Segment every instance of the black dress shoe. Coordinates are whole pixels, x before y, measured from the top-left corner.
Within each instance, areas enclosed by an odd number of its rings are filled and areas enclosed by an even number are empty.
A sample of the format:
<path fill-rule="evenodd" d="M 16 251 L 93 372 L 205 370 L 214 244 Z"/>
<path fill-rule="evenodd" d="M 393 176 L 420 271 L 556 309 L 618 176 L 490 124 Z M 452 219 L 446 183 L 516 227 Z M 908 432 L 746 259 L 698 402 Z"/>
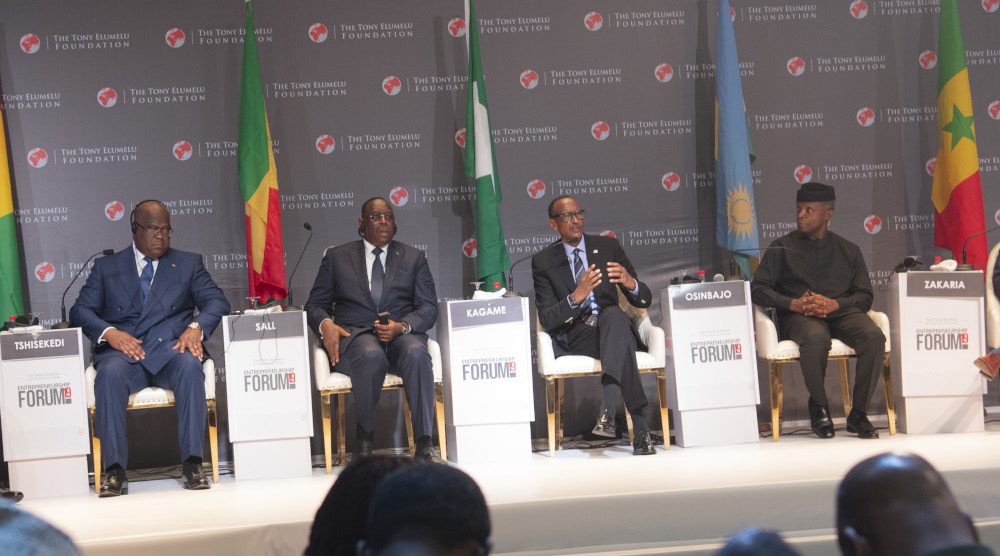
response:
<path fill-rule="evenodd" d="M 810 397 L 808 404 L 811 422 L 811 427 L 814 433 L 821 438 L 826 439 L 835 437 L 835 432 L 828 406 L 823 406 L 816 404 Z"/>
<path fill-rule="evenodd" d="M 846 430 L 850 433 L 856 433 L 859 439 L 871 439 L 878 438 L 878 431 L 869 421 L 865 413 L 858 411 L 852 409 L 847 419 L 847 425 Z"/>
<path fill-rule="evenodd" d="M 23 492 L 19 491 L 9 490 L 4 490 L 0 493 L 0 497 L 4 500 L 8 500 L 14 503 L 20 502 L 24 498 Z"/>
<path fill-rule="evenodd" d="M 203 490 L 210 489 L 211 485 L 208 480 L 200 464 L 186 461 L 182 463 L 182 481 L 184 488 L 191 490 Z"/>
<path fill-rule="evenodd" d="M 356 432 L 356 444 L 354 454 L 354 459 L 371 456 L 373 447 L 373 432 L 366 431 L 359 425 L 357 425 Z"/>
<path fill-rule="evenodd" d="M 114 469 L 106 471 L 105 475 L 100 487 L 99 493 L 99 497 L 116 497 L 128 493 L 128 483 L 125 471 L 121 466 Z"/>
<path fill-rule="evenodd" d="M 633 442 L 633 455 L 651 455 L 656 453 L 649 431 L 648 430 L 636 433 Z"/>
<path fill-rule="evenodd" d="M 434 455 L 432 449 L 432 445 L 430 436 L 425 435 L 419 437 L 416 441 L 415 452 L 413 458 L 417 462 L 434 463 Z"/>
<path fill-rule="evenodd" d="M 615 414 L 610 410 L 604 408 L 599 414 L 595 425 L 592 431 L 594 435 L 613 438 L 616 437 L 615 418 Z"/>

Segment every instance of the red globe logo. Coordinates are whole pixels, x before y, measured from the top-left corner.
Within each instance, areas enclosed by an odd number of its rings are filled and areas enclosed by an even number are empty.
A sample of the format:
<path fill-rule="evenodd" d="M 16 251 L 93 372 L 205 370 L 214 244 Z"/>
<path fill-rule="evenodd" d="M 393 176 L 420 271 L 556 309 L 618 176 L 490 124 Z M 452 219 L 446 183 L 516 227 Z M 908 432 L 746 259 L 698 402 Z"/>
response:
<path fill-rule="evenodd" d="M 616 237 L 615 233 L 611 230 L 602 230 L 599 235 L 605 237 L 607 237 L 616 238 Z"/>
<path fill-rule="evenodd" d="M 655 76 L 657 80 L 663 83 L 671 81 L 674 75 L 674 70 L 670 64 L 666 63 L 662 63 L 657 65 L 654 71 Z"/>
<path fill-rule="evenodd" d="M 925 50 L 920 54 L 918 59 L 919 63 L 923 69 L 933 69 L 937 64 L 937 57 L 936 53 L 930 50 Z"/>
<path fill-rule="evenodd" d="M 991 118 L 995 120 L 1000 120 L 1000 100 L 994 100 L 988 106 L 987 110 Z"/>
<path fill-rule="evenodd" d="M 610 127 L 606 122 L 602 121 L 597 121 L 592 125 L 591 129 L 591 133 L 594 138 L 599 141 L 605 140 L 609 135 L 610 131 Z"/>
<path fill-rule="evenodd" d="M 190 159 L 193 153 L 193 147 L 189 142 L 183 140 L 176 142 L 172 149 L 173 155 L 178 161 L 185 161 Z"/>
<path fill-rule="evenodd" d="M 466 32 L 466 24 L 463 18 L 452 18 L 448 23 L 448 31 L 450 35 L 456 38 L 464 36 Z"/>
<path fill-rule="evenodd" d="M 466 144 L 466 128 L 460 128 L 455 134 L 454 138 L 457 145 L 464 148 Z"/>
<path fill-rule="evenodd" d="M 803 59 L 797 56 L 789 59 L 786 65 L 787 71 L 793 76 L 800 76 L 804 73 L 805 69 L 805 64 Z"/>
<path fill-rule="evenodd" d="M 462 250 L 465 257 L 469 258 L 473 258 L 477 257 L 477 241 L 475 238 L 471 238 L 464 241 L 462 245 Z"/>
<path fill-rule="evenodd" d="M 315 43 L 323 43 L 328 37 L 328 28 L 322 23 L 317 22 L 311 25 L 308 30 L 308 37 Z"/>
<path fill-rule="evenodd" d="M 36 53 L 40 47 L 40 40 L 37 35 L 28 33 L 22 36 L 19 42 L 20 47 L 22 51 L 28 54 Z"/>
<path fill-rule="evenodd" d="M 665 190 L 670 192 L 674 191 L 678 189 L 680 185 L 680 177 L 676 173 L 672 172 L 668 172 L 662 176 L 661 183 Z"/>
<path fill-rule="evenodd" d="M 33 148 L 28 153 L 26 158 L 29 164 L 34 168 L 42 168 L 47 164 L 48 158 L 47 152 L 41 148 Z"/>
<path fill-rule="evenodd" d="M 796 181 L 800 184 L 804 184 L 810 182 L 813 176 L 813 173 L 810 167 L 806 165 L 800 165 L 795 168 L 793 175 Z"/>
<path fill-rule="evenodd" d="M 931 176 L 934 176 L 936 168 L 936 157 L 932 157 L 926 162 L 925 167 L 926 172 Z"/>
<path fill-rule="evenodd" d="M 523 71 L 520 75 L 520 82 L 523 87 L 528 90 L 533 89 L 538 85 L 539 81 L 539 76 L 534 70 L 528 69 Z"/>
<path fill-rule="evenodd" d="M 852 16 L 856 19 L 862 19 L 867 16 L 869 8 L 867 3 L 863 0 L 853 0 L 850 5 L 850 11 Z"/>
<path fill-rule="evenodd" d="M 51 262 L 42 262 L 35 267 L 34 272 L 35 278 L 44 283 L 49 282 L 54 278 L 55 273 L 55 269 Z"/>
<path fill-rule="evenodd" d="M 999 225 L 1000 223 L 1000 210 L 998 210 L 995 214 L 994 216 L 995 220 Z"/>
<path fill-rule="evenodd" d="M 1000 0 L 983 0 L 982 5 L 983 9 L 988 13 L 992 13 L 997 12 L 1000 7 Z"/>
<path fill-rule="evenodd" d="M 178 28 L 170 28 L 165 35 L 165 42 L 172 48 L 179 48 L 185 44 L 186 37 L 184 32 Z"/>
<path fill-rule="evenodd" d="M 111 221 L 118 221 L 123 218 L 125 210 L 123 204 L 118 201 L 110 201 L 105 207 L 104 212 L 106 217 Z"/>
<path fill-rule="evenodd" d="M 401 82 L 398 77 L 392 76 L 388 76 L 383 80 L 382 84 L 382 88 L 385 93 L 390 96 L 394 96 L 398 94 L 401 90 Z"/>
<path fill-rule="evenodd" d="M 584 22 L 587 29 L 591 31 L 596 31 L 600 29 L 603 25 L 603 19 L 601 15 L 597 12 L 592 11 L 586 14 Z"/>
<path fill-rule="evenodd" d="M 730 12 L 731 20 L 734 24 L 736 19 L 736 14 L 735 10 L 731 5 L 730 8 Z"/>
<path fill-rule="evenodd" d="M 318 137 L 315 143 L 316 149 L 322 154 L 326 155 L 332 153 L 335 149 L 336 142 L 334 138 L 325 134 Z"/>
<path fill-rule="evenodd" d="M 872 109 L 864 107 L 858 110 L 856 117 L 859 124 L 864 127 L 870 127 L 875 121 L 875 115 Z"/>
<path fill-rule="evenodd" d="M 98 92 L 97 99 L 100 105 L 106 108 L 113 107 L 117 102 L 118 96 L 115 90 L 106 86 Z"/>
<path fill-rule="evenodd" d="M 408 201 L 408 193 L 406 189 L 402 187 L 396 187 L 391 190 L 390 195 L 390 200 L 394 206 L 400 207 L 406 205 Z"/>
<path fill-rule="evenodd" d="M 546 192 L 546 188 L 545 183 L 538 179 L 533 179 L 528 183 L 526 188 L 527 192 L 532 199 L 538 199 L 544 196 Z"/>
<path fill-rule="evenodd" d="M 876 215 L 870 215 L 866 217 L 863 224 L 866 232 L 872 235 L 876 234 L 880 232 L 882 228 L 882 222 L 880 218 Z"/>

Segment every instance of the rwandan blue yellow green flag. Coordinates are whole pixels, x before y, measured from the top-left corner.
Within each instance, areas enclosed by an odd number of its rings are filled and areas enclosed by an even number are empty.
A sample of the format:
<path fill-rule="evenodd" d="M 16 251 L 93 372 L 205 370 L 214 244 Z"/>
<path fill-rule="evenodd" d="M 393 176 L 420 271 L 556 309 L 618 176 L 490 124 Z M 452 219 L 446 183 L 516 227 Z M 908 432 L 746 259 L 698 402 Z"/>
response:
<path fill-rule="evenodd" d="M 751 276 L 751 264 L 757 262 L 759 243 L 757 219 L 755 211 L 753 185 L 750 165 L 754 158 L 742 90 L 733 24 L 728 0 L 720 0 L 718 19 L 716 62 L 716 132 L 715 169 L 717 200 L 717 246 L 730 251 L 746 276 Z"/>

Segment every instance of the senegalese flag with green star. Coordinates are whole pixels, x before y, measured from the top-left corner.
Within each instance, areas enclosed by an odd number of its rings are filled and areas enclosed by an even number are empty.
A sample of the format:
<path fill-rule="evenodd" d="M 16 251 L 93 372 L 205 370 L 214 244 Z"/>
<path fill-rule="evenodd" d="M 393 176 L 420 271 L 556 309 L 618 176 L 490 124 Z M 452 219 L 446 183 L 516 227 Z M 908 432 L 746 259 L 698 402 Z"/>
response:
<path fill-rule="evenodd" d="M 985 219 L 971 97 L 965 51 L 960 27 L 957 0 L 944 0 L 940 3 L 938 62 L 938 118 L 940 145 L 935 168 L 932 191 L 932 200 L 935 207 L 935 246 L 950 249 L 957 260 L 961 256 L 964 241 L 974 234 L 985 231 Z M 987 261 L 987 238 L 983 235 L 970 240 L 967 245 L 968 263 L 980 270 L 985 270 Z"/>

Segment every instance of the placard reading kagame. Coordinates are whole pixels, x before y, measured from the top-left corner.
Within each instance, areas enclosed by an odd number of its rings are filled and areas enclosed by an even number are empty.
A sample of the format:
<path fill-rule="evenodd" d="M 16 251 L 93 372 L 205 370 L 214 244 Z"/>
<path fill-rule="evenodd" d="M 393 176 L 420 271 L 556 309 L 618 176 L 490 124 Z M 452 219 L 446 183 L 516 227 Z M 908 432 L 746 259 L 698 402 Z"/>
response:
<path fill-rule="evenodd" d="M 312 436 L 311 382 L 307 353 L 305 313 L 300 311 L 289 312 L 226 316 L 223 323 L 226 367 L 224 376 L 227 383 L 229 431 L 231 442 L 306 437 Z"/>

